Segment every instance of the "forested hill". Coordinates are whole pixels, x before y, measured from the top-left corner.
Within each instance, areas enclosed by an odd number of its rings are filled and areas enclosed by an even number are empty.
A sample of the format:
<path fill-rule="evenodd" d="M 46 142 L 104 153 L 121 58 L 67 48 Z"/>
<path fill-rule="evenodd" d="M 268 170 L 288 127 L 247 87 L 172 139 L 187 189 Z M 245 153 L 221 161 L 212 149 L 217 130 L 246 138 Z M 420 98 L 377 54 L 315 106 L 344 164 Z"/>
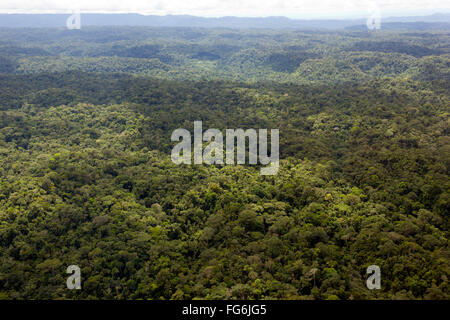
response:
<path fill-rule="evenodd" d="M 93 28 L 78 30 L 48 29 L 0 29 L 0 299 L 427 299 L 449 299 L 450 255 L 449 248 L 450 170 L 450 59 L 449 32 L 444 30 L 315 32 L 297 31 L 127 27 Z M 280 129 L 280 172 L 273 176 L 260 176 L 259 166 L 174 165 L 170 158 L 172 130 L 179 128 L 193 129 L 193 121 L 202 120 L 204 128 Z M 82 291 L 66 289 L 66 267 L 75 264 L 82 269 Z M 382 290 L 368 290 L 366 268 L 371 265 L 381 266 Z"/>
<path fill-rule="evenodd" d="M 0 72 L 12 74 L 24 74 L 75 71 L 111 73 L 123 73 L 168 79 L 192 81 L 205 79 L 260 82 L 264 81 L 302 83 L 306 84 L 357 81 L 365 81 L 382 77 L 397 77 L 418 80 L 444 80 L 450 77 L 449 69 L 450 39 L 448 31 L 404 31 L 400 32 L 386 31 L 381 32 L 355 31 L 338 32 L 255 30 L 208 29 L 196 28 L 92 27 L 79 30 L 51 29 L 0 29 Z"/>

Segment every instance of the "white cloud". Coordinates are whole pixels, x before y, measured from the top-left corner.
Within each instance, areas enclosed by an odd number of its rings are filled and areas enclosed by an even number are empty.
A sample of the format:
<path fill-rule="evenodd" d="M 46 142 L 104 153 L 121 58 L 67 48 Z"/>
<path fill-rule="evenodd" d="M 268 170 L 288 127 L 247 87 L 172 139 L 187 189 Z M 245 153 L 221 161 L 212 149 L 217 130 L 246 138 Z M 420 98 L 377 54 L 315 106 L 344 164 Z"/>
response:
<path fill-rule="evenodd" d="M 376 5 L 384 12 L 407 12 L 427 13 L 444 9 L 450 11 L 450 1 L 446 0 L 343 0 L 126 0 L 51 0 L 1 0 L 0 7 L 0 12 L 15 13 L 69 13 L 76 9 L 83 13 L 94 12 L 108 12 L 121 13 L 130 12 L 134 13 L 163 15 L 168 14 L 186 14 L 202 16 L 224 16 L 228 15 L 239 16 L 272 16 L 277 15 L 306 17 L 345 15 L 363 13 L 371 10 Z"/>

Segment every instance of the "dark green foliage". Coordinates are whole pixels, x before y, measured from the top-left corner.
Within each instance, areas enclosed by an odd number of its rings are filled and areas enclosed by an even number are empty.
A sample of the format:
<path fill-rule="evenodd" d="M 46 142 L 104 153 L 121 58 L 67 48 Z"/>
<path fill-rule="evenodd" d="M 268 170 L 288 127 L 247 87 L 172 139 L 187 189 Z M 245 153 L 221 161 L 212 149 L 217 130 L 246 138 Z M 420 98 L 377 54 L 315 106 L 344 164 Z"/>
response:
<path fill-rule="evenodd" d="M 18 65 L 14 60 L 7 57 L 0 56 L 0 73 L 14 73 Z"/>
<path fill-rule="evenodd" d="M 437 32 L 433 35 L 393 33 L 366 34 L 346 33 L 302 33 L 301 38 L 291 31 L 244 31 L 189 29 L 116 28 L 86 30 L 69 34 L 62 30 L 38 31 L 11 31 L 11 38 L 18 33 L 34 46 L 55 54 L 65 52 L 67 57 L 31 57 L 25 52 L 0 59 L 0 97 L 0 299 L 68 298 L 84 299 L 449 299 L 449 258 L 450 166 L 448 53 L 448 33 Z M 195 120 L 202 120 L 204 128 L 280 128 L 281 171 L 275 176 L 262 176 L 255 166 L 177 166 L 170 161 L 172 130 L 182 127 L 192 131 Z M 382 290 L 369 291 L 365 285 L 366 267 L 375 264 L 382 268 Z M 82 290 L 67 290 L 65 269 L 75 263 L 82 270 Z M 66 45 L 65 38 L 83 43 L 77 47 Z M 416 58 L 426 52 L 416 46 L 431 49 L 433 55 Z M 338 39 L 348 41 L 328 52 Z M 351 42 L 356 52 L 342 51 Z M 384 42 L 381 49 L 371 43 Z M 166 65 L 166 70 L 149 67 Z M 397 46 L 399 39 L 409 46 Z"/>

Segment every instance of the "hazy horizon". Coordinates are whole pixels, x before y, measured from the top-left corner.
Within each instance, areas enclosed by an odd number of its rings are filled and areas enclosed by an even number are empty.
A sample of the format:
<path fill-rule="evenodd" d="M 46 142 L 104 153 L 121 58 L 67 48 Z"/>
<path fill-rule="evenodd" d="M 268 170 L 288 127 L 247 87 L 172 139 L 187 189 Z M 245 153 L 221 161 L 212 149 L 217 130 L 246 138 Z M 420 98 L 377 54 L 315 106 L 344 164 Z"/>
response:
<path fill-rule="evenodd" d="M 86 14 L 134 14 L 164 16 L 169 15 L 185 15 L 208 18 L 235 17 L 270 17 L 281 16 L 293 19 L 351 19 L 364 18 L 375 10 L 380 10 L 382 17 L 398 17 L 425 16 L 440 13 L 450 13 L 450 5 L 449 1 L 433 0 L 424 3 L 420 1 L 390 0 L 381 0 L 377 1 L 369 0 L 360 1 L 352 0 L 344 0 L 338 1 L 324 0 L 320 2 L 309 0 L 300 1 L 296 0 L 280 0 L 276 1 L 262 0 L 233 0 L 229 1 L 215 0 L 199 0 L 194 3 L 189 1 L 173 0 L 157 1 L 150 3 L 143 0 L 131 0 L 126 2 L 99 0 L 81 0 L 76 2 L 65 0 L 55 1 L 3 0 L 0 9 L 0 14 L 69 14 L 76 11 Z"/>
<path fill-rule="evenodd" d="M 0 12 L 1 15 L 44 15 L 48 14 L 63 15 L 69 15 L 78 12 L 82 14 L 95 14 L 110 15 L 119 14 L 123 15 L 128 14 L 135 14 L 143 16 L 177 17 L 188 16 L 200 18 L 216 18 L 216 19 L 233 17 L 240 18 L 287 18 L 293 20 L 342 20 L 363 19 L 367 17 L 367 13 L 359 13 L 336 15 L 314 15 L 296 16 L 278 15 L 256 16 L 222 15 L 224 16 L 208 16 L 188 14 L 146 14 L 135 12 L 91 12 L 75 11 L 76 10 L 69 12 Z M 424 17 L 436 15 L 450 15 L 450 10 L 448 11 L 439 12 L 435 11 L 427 13 L 409 13 L 405 12 L 387 13 L 382 14 L 382 18 L 390 18 L 403 17 L 407 18 L 420 17 Z"/>

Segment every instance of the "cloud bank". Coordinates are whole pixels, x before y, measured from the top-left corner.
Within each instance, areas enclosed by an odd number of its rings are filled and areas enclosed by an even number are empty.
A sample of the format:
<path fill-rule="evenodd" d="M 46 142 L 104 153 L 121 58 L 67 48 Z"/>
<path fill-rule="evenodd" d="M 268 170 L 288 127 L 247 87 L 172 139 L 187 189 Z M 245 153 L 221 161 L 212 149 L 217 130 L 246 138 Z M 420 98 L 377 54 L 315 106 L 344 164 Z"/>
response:
<path fill-rule="evenodd" d="M 443 10 L 450 11 L 450 2 L 446 0 L 359 0 L 235 0 L 132 0 L 125 1 L 121 0 L 46 0 L 42 1 L 30 0 L 1 0 L 0 7 L 0 13 L 69 13 L 79 9 L 82 13 L 134 13 L 160 15 L 175 14 L 181 14 L 212 17 L 227 16 L 283 16 L 298 17 L 333 16 L 357 14 L 364 14 L 372 10 L 374 6 L 378 6 L 382 12 L 405 12 L 421 14 L 426 14 Z"/>

